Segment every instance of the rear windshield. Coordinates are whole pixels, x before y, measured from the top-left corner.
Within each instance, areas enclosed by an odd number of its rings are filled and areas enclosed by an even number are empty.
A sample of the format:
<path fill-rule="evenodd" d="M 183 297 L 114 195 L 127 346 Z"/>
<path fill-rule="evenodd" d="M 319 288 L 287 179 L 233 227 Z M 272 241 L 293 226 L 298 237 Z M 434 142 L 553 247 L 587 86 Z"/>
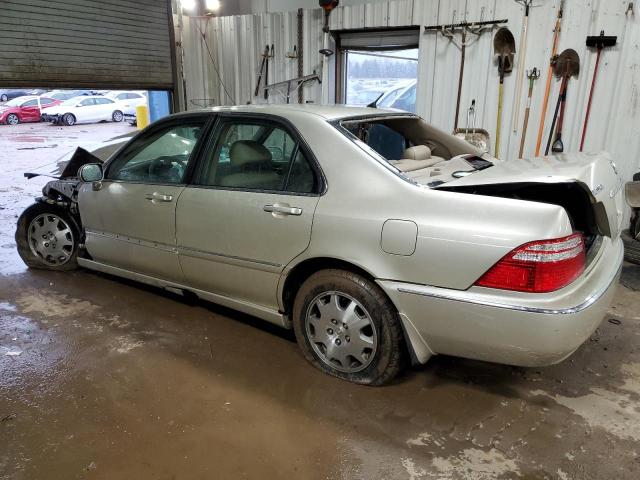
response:
<path fill-rule="evenodd" d="M 417 116 L 399 115 L 380 115 L 354 119 L 346 119 L 336 122 L 335 126 L 368 154 L 389 166 L 404 178 L 412 182 L 433 187 L 492 166 L 491 158 L 479 149 L 463 140 L 433 127 Z"/>

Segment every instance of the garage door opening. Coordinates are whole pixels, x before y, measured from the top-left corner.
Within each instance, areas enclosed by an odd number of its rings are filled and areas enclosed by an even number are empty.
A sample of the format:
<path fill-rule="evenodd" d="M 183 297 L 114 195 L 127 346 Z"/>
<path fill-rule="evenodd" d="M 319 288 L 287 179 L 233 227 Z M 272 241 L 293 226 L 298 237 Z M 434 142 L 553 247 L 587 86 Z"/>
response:
<path fill-rule="evenodd" d="M 419 49 L 419 29 L 415 27 L 399 29 L 345 31 L 334 32 L 338 48 L 336 102 L 351 105 L 368 105 L 377 100 L 377 107 L 394 108 L 412 112 L 416 112 L 416 98 Z"/>

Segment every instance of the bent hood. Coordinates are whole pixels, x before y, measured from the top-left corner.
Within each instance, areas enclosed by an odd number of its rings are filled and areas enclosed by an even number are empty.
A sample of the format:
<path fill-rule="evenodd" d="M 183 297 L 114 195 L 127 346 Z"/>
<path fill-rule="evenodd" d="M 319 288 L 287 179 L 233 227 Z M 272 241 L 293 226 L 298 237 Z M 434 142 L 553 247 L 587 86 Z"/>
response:
<path fill-rule="evenodd" d="M 621 229 L 624 208 L 623 187 L 624 183 L 612 158 L 607 152 L 593 154 L 581 153 L 568 153 L 536 158 L 495 162 L 493 167 L 485 169 L 436 187 L 445 190 L 468 190 L 468 187 L 487 185 L 540 183 L 547 184 L 575 182 L 585 189 L 593 205 L 603 234 L 613 237 L 617 236 Z"/>

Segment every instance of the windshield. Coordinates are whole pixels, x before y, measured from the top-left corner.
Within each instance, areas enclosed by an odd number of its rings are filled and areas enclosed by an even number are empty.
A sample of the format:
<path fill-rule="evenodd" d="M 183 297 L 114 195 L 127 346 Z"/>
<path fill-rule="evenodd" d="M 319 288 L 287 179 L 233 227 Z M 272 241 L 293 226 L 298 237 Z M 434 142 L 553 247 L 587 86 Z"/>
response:
<path fill-rule="evenodd" d="M 5 103 L 6 104 L 3 105 L 12 107 L 19 106 L 24 102 L 28 100 L 23 97 L 17 97 Z"/>
<path fill-rule="evenodd" d="M 378 102 L 378 107 L 390 107 L 400 94 L 401 94 L 405 87 L 399 87 L 386 94 L 386 96 Z"/>
<path fill-rule="evenodd" d="M 61 103 L 61 105 L 68 106 L 74 106 L 81 101 L 81 100 L 86 97 L 73 97 Z"/>
<path fill-rule="evenodd" d="M 467 142 L 433 127 L 417 116 L 380 114 L 381 115 L 358 119 L 348 119 L 338 122 L 336 126 L 367 154 L 391 167 L 397 174 L 411 182 L 433 187 L 492 166 L 494 159 Z"/>

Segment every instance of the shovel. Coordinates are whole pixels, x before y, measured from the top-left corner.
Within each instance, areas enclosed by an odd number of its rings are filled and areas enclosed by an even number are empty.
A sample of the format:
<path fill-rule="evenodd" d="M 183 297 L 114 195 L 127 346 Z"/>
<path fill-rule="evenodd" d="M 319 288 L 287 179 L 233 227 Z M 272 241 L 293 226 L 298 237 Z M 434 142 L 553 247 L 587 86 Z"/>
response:
<path fill-rule="evenodd" d="M 580 151 L 583 151 L 592 102 L 600 60 L 601 53 L 604 48 L 612 47 L 616 45 L 617 37 L 615 36 L 605 36 L 602 30 L 599 36 L 588 36 L 586 40 L 586 46 L 592 48 L 596 48 L 597 53 L 593 76 L 591 85 L 585 117 L 580 145 Z"/>
<path fill-rule="evenodd" d="M 505 74 L 510 73 L 513 69 L 513 62 L 516 49 L 514 36 L 506 27 L 502 27 L 496 33 L 494 40 L 494 52 L 497 57 L 499 73 L 499 78 L 498 107 L 494 156 L 499 159 L 500 136 L 503 98 L 503 87 Z"/>
<path fill-rule="evenodd" d="M 573 76 L 579 75 L 579 57 L 576 51 L 572 49 L 566 49 L 557 58 L 553 66 L 553 70 L 555 75 L 562 78 L 561 87 L 547 144 L 544 154 L 548 154 L 551 141 L 557 121 L 557 128 L 555 134 L 555 139 L 551 148 L 552 152 L 557 153 L 562 153 L 564 149 L 562 138 L 562 130 L 568 84 L 568 80 Z"/>

